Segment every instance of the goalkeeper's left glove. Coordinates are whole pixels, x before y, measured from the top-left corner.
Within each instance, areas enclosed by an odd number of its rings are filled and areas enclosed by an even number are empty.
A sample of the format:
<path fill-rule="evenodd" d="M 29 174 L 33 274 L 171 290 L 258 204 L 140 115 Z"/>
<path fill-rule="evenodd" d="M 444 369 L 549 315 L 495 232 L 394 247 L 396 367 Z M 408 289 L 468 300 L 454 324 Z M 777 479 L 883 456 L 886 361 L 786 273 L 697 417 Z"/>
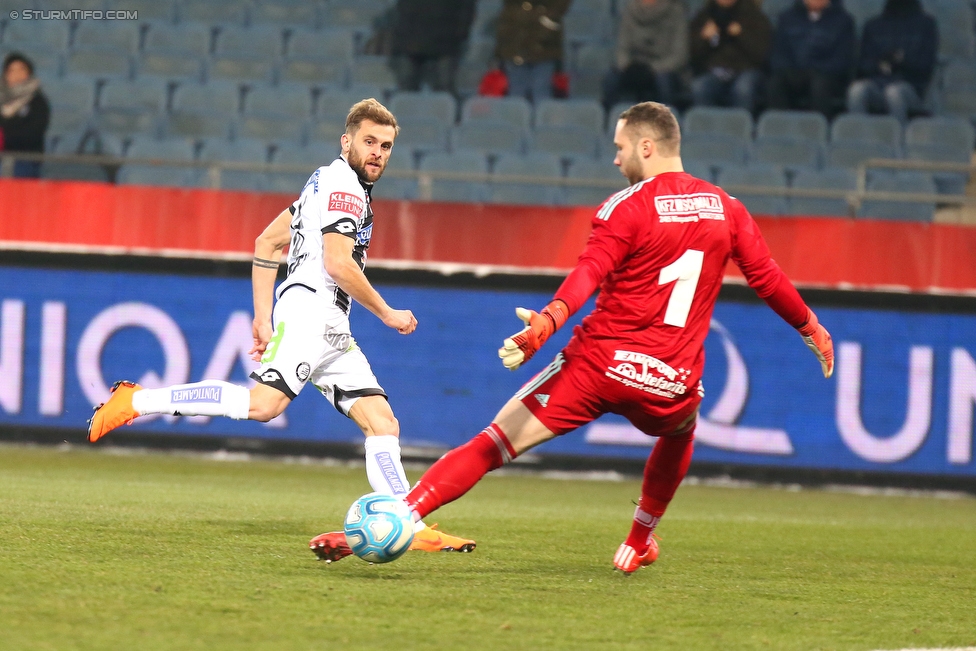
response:
<path fill-rule="evenodd" d="M 498 351 L 505 367 L 511 370 L 515 370 L 523 363 L 529 360 L 537 352 L 550 336 L 564 324 L 569 315 L 569 309 L 565 302 L 560 299 L 554 299 L 540 313 L 520 307 L 516 309 L 517 316 L 526 324 L 525 328 L 511 337 L 505 339 L 502 347 Z"/>
<path fill-rule="evenodd" d="M 808 318 L 806 323 L 797 329 L 806 344 L 817 357 L 820 362 L 825 379 L 831 377 L 834 369 L 834 356 L 832 340 L 830 335 L 824 327 L 820 325 L 815 314 L 808 307 Z"/>

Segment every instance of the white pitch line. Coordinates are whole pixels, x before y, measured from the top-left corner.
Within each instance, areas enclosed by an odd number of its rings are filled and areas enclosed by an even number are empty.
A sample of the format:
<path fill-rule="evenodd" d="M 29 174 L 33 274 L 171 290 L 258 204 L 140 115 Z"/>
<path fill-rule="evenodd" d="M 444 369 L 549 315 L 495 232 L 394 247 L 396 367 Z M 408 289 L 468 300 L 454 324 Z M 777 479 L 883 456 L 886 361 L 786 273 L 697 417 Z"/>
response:
<path fill-rule="evenodd" d="M 876 650 L 879 651 L 976 651 L 976 647 L 970 646 L 965 647 L 951 647 L 929 648 L 908 648 L 896 650 Z"/>

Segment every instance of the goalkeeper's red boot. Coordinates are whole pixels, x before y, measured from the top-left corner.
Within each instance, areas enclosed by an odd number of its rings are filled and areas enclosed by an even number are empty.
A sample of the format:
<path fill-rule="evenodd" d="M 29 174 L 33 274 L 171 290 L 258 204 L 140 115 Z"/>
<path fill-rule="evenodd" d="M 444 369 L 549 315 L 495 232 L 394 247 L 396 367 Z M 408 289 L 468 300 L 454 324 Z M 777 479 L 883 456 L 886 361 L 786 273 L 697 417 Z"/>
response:
<path fill-rule="evenodd" d="M 348 546 L 344 532 L 340 531 L 324 533 L 312 539 L 309 544 L 310 549 L 319 559 L 329 563 L 343 559 L 353 553 L 350 547 Z"/>
<path fill-rule="evenodd" d="M 643 555 L 639 555 L 631 546 L 625 543 L 621 544 L 616 553 L 613 560 L 615 568 L 627 574 L 631 574 L 640 568 L 651 564 L 656 561 L 659 553 L 659 548 L 656 539 L 652 537 L 647 550 Z"/>
<path fill-rule="evenodd" d="M 438 530 L 435 524 L 415 532 L 414 538 L 409 549 L 431 552 L 450 551 L 465 553 L 473 551 L 476 546 L 475 541 L 451 535 Z"/>
<path fill-rule="evenodd" d="M 96 407 L 95 412 L 88 422 L 88 440 L 93 443 L 111 431 L 123 425 L 130 424 L 141 415 L 132 407 L 132 397 L 133 393 L 142 389 L 140 385 L 133 382 L 123 380 L 115 383 L 111 389 L 111 395 L 108 401 Z"/>

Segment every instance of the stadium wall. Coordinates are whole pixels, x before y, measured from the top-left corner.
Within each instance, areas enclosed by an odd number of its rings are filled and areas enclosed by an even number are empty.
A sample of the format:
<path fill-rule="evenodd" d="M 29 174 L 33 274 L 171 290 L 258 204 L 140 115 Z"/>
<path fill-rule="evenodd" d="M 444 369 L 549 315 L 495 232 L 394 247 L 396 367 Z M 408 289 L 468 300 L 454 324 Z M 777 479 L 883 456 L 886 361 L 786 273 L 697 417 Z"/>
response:
<path fill-rule="evenodd" d="M 835 379 L 823 380 L 817 363 L 793 330 L 745 292 L 725 291 L 717 307 L 707 345 L 706 395 L 697 436 L 696 462 L 740 467 L 851 472 L 974 479 L 973 414 L 976 403 L 976 314 L 972 299 L 955 299 L 929 310 L 910 303 L 872 306 L 860 301 L 811 301 L 834 336 L 838 358 Z M 93 404 L 103 401 L 113 380 L 127 378 L 152 386 L 215 378 L 245 383 L 253 364 L 245 355 L 251 344 L 251 293 L 244 263 L 231 275 L 199 274 L 188 264 L 177 273 L 144 273 L 18 264 L 0 260 L 0 426 L 4 430 L 44 429 L 69 433 L 79 443 Z M 511 373 L 502 368 L 495 353 L 500 341 L 517 327 L 513 307 L 544 305 L 552 290 L 393 284 L 375 278 L 390 304 L 413 309 L 421 326 L 407 338 L 386 328 L 361 308 L 353 308 L 353 328 L 400 420 L 404 445 L 438 452 L 461 443 L 485 426 L 503 402 L 548 362 L 570 334 L 566 327 L 527 368 Z M 147 440 L 199 438 L 359 446 L 362 438 L 355 427 L 309 386 L 283 416 L 269 424 L 223 419 L 159 417 L 141 420 L 118 434 Z M 615 415 L 542 446 L 538 455 L 640 462 L 653 442 Z M 838 292 L 823 292 L 813 298 L 824 299 Z"/>
<path fill-rule="evenodd" d="M 288 195 L 191 189 L 155 188 L 90 183 L 0 179 L 0 248 L 35 248 L 77 251 L 234 258 L 249 258 L 255 237 L 269 221 L 294 199 Z M 976 228 L 951 225 L 829 218 L 756 216 L 775 258 L 797 284 L 807 287 L 973 294 L 976 290 Z M 369 257 L 378 262 L 447 263 L 538 270 L 570 269 L 588 234 L 592 207 L 518 207 L 490 205 L 376 201 L 377 224 Z M 731 262 L 726 276 L 730 282 L 742 282 L 741 275 Z"/>

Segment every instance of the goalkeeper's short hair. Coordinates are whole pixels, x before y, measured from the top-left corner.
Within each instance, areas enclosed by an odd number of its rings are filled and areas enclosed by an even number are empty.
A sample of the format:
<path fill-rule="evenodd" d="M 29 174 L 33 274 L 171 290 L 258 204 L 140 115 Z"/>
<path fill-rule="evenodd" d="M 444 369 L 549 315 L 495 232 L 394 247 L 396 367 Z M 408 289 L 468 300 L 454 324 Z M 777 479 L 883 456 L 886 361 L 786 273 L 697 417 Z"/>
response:
<path fill-rule="evenodd" d="M 399 132 L 399 126 L 393 113 L 377 100 L 373 98 L 368 98 L 354 104 L 348 113 L 345 124 L 345 133 L 351 136 L 357 132 L 363 121 L 369 120 L 379 125 L 394 127 L 396 136 Z"/>

